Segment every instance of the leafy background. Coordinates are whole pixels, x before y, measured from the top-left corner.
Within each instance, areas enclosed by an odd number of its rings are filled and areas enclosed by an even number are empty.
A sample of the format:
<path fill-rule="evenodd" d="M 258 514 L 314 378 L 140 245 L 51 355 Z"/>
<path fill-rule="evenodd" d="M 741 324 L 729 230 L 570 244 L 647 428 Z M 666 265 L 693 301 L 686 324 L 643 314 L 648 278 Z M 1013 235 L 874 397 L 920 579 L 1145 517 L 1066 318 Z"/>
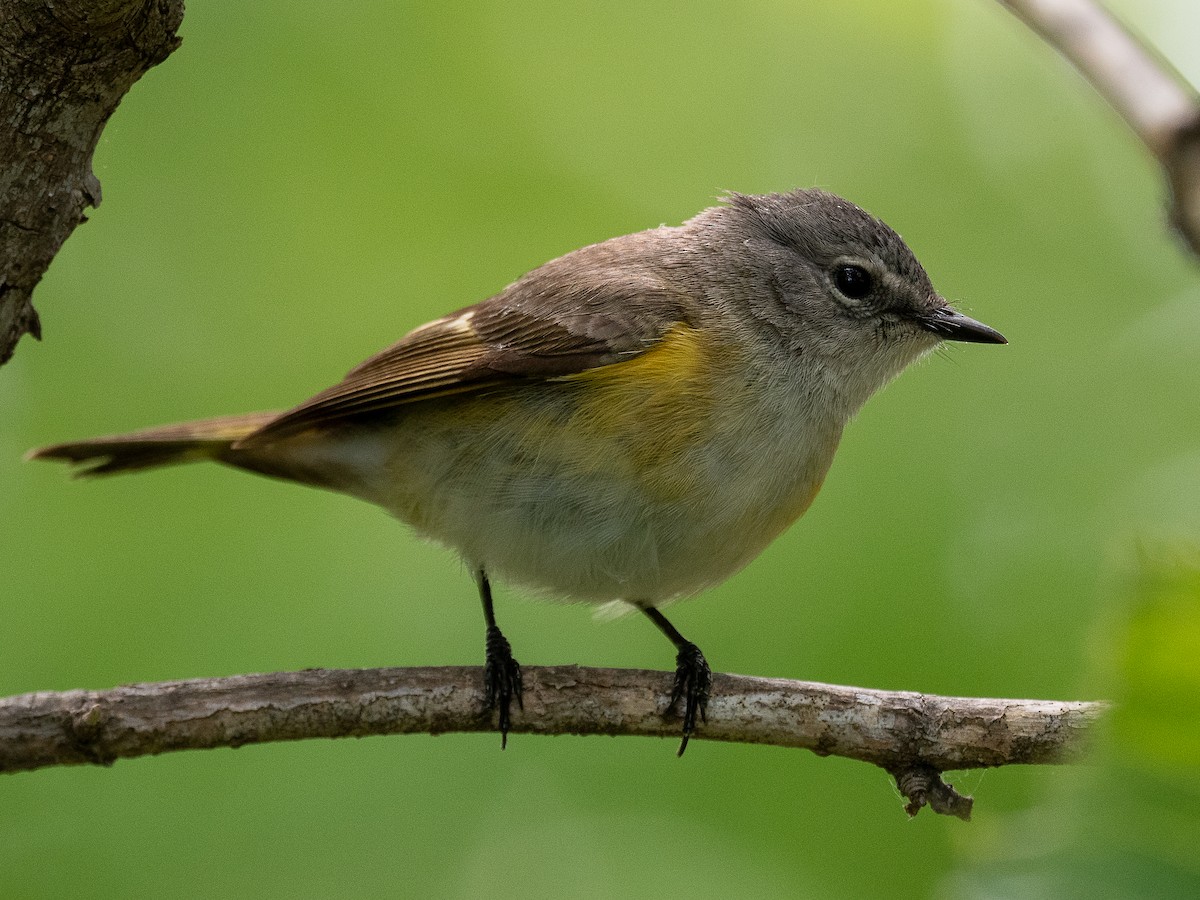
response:
<path fill-rule="evenodd" d="M 953 347 L 901 377 L 859 415 L 814 509 L 745 572 L 672 615 L 720 670 L 955 694 L 1130 699 L 1092 768 L 959 773 L 952 781 L 978 800 L 973 824 L 923 814 L 907 822 L 888 776 L 864 765 L 771 748 L 696 743 L 680 761 L 669 741 L 515 737 L 504 754 L 495 735 L 389 738 L 250 747 L 8 776 L 0 781 L 0 895 L 130 897 L 1063 896 L 1090 887 L 1194 897 L 1200 874 L 1200 743 L 1195 730 L 1200 628 L 1192 547 L 1200 530 L 1200 294 L 1196 269 L 1163 226 L 1160 175 L 1137 141 L 1070 69 L 992 2 L 560 4 L 196 3 L 188 5 L 181 50 L 137 85 L 110 122 L 95 158 L 106 202 L 64 247 L 37 294 L 47 341 L 26 344 L 0 373 L 1 693 L 312 667 L 480 663 L 484 633 L 471 581 L 451 554 L 421 543 L 377 510 L 347 499 L 202 466 L 92 483 L 71 483 L 57 467 L 20 463 L 32 445 L 194 417 L 293 404 L 418 323 L 491 294 L 532 266 L 587 242 L 692 216 L 723 190 L 762 191 L 820 184 L 880 214 L 909 239 L 944 294 L 1009 336 L 1010 347 Z M 668 668 L 671 648 L 642 620 L 595 623 L 586 608 L 524 601 L 500 588 L 500 617 L 522 661 Z M 1115 3 L 1192 81 L 1200 80 L 1199 13 L 1190 0 Z"/>

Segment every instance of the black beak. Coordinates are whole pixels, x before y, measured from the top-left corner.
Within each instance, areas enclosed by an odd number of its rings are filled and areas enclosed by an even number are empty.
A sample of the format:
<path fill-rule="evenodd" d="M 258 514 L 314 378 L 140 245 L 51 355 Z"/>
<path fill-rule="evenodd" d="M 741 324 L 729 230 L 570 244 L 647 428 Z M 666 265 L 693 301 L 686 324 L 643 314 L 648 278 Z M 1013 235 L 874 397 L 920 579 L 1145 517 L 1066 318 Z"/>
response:
<path fill-rule="evenodd" d="M 919 326 L 947 340 L 982 343 L 1006 344 L 1007 340 L 1002 334 L 988 326 L 956 311 L 947 305 L 918 320 Z"/>

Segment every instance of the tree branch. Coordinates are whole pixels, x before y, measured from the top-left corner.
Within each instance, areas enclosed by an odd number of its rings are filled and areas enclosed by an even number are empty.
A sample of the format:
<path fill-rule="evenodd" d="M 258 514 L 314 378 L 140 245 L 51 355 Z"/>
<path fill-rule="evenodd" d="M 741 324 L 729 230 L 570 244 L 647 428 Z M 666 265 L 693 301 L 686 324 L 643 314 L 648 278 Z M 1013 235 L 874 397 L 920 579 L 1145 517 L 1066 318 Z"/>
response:
<path fill-rule="evenodd" d="M 56 765 L 111 764 L 114 760 L 178 750 L 322 737 L 486 731 L 495 729 L 494 716 L 483 712 L 482 672 L 474 666 L 359 670 L 320 670 L 132 685 L 101 691 L 40 692 L 0 699 L 0 771 L 11 772 Z M 1066 762 L 1079 756 L 1085 736 L 1105 708 L 1101 703 L 957 698 L 732 675 L 715 675 L 708 717 L 693 738 L 801 748 L 873 763 L 894 774 L 912 815 L 927 802 L 937 811 L 969 816 L 970 803 L 942 781 L 939 774 L 952 769 Z M 524 668 L 524 710 L 514 710 L 513 733 L 633 735 L 678 738 L 678 720 L 664 715 L 674 675 L 664 672 L 560 666 Z"/>
<path fill-rule="evenodd" d="M 92 156 L 104 125 L 130 87 L 148 69 L 165 59 L 180 43 L 176 33 L 184 14 L 181 0 L 6 0 L 0 6 L 0 365 L 9 359 L 23 334 L 40 337 L 39 319 L 31 301 L 32 292 L 65 240 L 85 218 L 84 208 L 100 204 L 100 185 L 92 171 Z"/>
<path fill-rule="evenodd" d="M 1200 255 L 1200 98 L 1179 74 L 1093 0 L 999 0 L 1007 8 L 1070 61 L 1123 118 L 1163 166 L 1172 196 L 1171 221 L 1194 253 Z"/>

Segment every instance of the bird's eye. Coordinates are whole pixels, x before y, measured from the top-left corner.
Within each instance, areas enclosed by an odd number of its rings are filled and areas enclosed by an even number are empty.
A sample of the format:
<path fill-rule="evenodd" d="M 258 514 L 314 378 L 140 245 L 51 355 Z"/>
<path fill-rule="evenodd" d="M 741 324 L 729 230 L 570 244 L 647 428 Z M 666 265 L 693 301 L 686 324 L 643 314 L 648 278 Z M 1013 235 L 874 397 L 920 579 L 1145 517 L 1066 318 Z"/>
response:
<path fill-rule="evenodd" d="M 834 283 L 838 290 L 847 298 L 853 300 L 862 300 L 870 294 L 874 286 L 874 279 L 868 271 L 859 265 L 848 264 L 839 266 L 834 270 L 833 277 Z"/>

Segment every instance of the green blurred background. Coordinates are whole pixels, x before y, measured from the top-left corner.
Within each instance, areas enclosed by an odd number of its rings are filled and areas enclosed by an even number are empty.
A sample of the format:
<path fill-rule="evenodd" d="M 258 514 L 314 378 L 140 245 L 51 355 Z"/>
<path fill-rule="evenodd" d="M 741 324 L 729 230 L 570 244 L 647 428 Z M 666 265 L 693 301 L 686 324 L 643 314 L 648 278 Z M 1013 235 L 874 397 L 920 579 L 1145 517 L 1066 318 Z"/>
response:
<path fill-rule="evenodd" d="M 58 467 L 20 462 L 29 446 L 183 419 L 294 404 L 420 322 L 490 295 L 534 265 L 588 242 L 689 217 L 727 189 L 756 192 L 819 184 L 870 208 L 907 237 L 944 295 L 1009 336 L 1010 347 L 955 346 L 910 371 L 865 407 L 811 512 L 742 574 L 671 616 L 719 670 L 953 694 L 1085 699 L 1122 695 L 1132 598 L 1144 596 L 1137 547 L 1194 542 L 1200 530 L 1200 277 L 1164 225 L 1159 171 L 1124 126 L 1064 63 L 991 1 L 559 4 L 192 3 L 177 53 L 137 84 L 108 125 L 94 159 L 106 201 L 66 244 L 36 295 L 47 339 L 23 343 L 0 375 L 0 510 L 3 514 L 0 694 L 297 668 L 480 663 L 484 634 L 472 580 L 452 554 L 423 544 L 374 508 L 337 496 L 204 466 L 77 484 Z M 858 763 L 772 748 L 695 743 L 680 761 L 672 741 L 515 736 L 504 754 L 494 734 L 310 742 L 184 754 L 0 778 L 0 896 L 191 897 L 1057 896 L 1029 862 L 1080 839 L 1079 821 L 1109 815 L 1092 772 L 1012 768 L 950 778 L 978 801 L 971 825 L 924 813 L 909 823 L 888 775 Z M 669 668 L 671 648 L 640 618 L 596 623 L 587 608 L 526 601 L 499 587 L 499 616 L 522 662 Z M 1197 82 L 1200 14 L 1192 0 L 1128 0 L 1114 5 Z M 1200 830 L 1190 805 L 1137 826 L 1155 852 L 1138 851 L 1130 885 L 1200 875 L 1186 839 Z M 1196 752 L 1152 771 L 1196 788 Z M 1119 861 L 1123 830 L 1084 843 Z M 1195 677 L 1196 657 L 1185 651 L 1178 678 Z"/>

